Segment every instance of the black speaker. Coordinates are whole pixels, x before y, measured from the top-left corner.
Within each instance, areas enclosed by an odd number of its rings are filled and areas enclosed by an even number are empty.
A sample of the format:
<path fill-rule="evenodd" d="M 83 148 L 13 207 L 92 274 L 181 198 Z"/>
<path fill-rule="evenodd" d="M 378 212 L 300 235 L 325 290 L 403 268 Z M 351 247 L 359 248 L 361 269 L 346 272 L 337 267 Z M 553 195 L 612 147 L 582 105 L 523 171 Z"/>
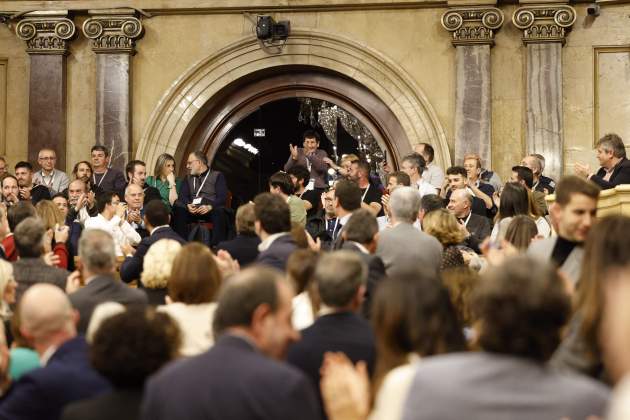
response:
<path fill-rule="evenodd" d="M 259 16 L 256 27 L 256 34 L 258 39 L 262 40 L 266 40 L 272 38 L 273 29 L 275 22 L 271 16 Z"/>

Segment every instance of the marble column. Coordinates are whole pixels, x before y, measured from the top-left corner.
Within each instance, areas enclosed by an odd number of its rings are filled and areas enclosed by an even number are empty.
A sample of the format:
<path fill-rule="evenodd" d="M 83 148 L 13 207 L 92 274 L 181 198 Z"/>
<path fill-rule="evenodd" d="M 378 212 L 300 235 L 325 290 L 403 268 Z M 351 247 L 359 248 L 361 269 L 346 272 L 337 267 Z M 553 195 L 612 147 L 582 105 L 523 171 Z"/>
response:
<path fill-rule="evenodd" d="M 69 19 L 67 11 L 52 11 L 26 13 L 16 26 L 16 33 L 19 38 L 25 41 L 27 46 L 26 51 L 30 57 L 28 148 L 28 160 L 33 163 L 37 163 L 38 153 L 41 148 L 49 147 L 55 150 L 57 155 L 57 167 L 65 170 L 66 152 L 66 58 L 69 40 L 74 37 L 76 30 L 74 23 Z"/>
<path fill-rule="evenodd" d="M 490 49 L 494 42 L 494 33 L 503 25 L 504 15 L 500 9 L 492 7 L 457 7 L 449 10 L 442 15 L 442 26 L 452 33 L 452 42 L 456 49 L 456 99 L 455 122 L 455 163 L 461 165 L 466 154 L 474 153 L 480 156 L 485 167 L 491 168 L 491 123 L 492 107 Z"/>
<path fill-rule="evenodd" d="M 540 153 L 546 158 L 546 173 L 557 180 L 563 174 L 563 130 L 562 91 L 562 49 L 567 35 L 576 19 L 576 12 L 571 6 L 560 4 L 550 5 L 526 6 L 519 8 L 515 11 L 512 19 L 515 26 L 523 30 L 523 41 L 527 49 L 527 90 L 526 145 L 527 153 Z"/>
<path fill-rule="evenodd" d="M 90 38 L 93 51 L 97 54 L 96 67 L 96 144 L 102 144 L 108 147 L 111 153 L 111 166 L 118 169 L 123 170 L 131 152 L 131 58 L 135 51 L 135 41 L 141 37 L 143 30 L 141 22 L 134 14 L 134 9 L 116 9 L 115 10 L 90 12 L 91 17 L 84 22 L 83 31 L 86 37 Z"/>

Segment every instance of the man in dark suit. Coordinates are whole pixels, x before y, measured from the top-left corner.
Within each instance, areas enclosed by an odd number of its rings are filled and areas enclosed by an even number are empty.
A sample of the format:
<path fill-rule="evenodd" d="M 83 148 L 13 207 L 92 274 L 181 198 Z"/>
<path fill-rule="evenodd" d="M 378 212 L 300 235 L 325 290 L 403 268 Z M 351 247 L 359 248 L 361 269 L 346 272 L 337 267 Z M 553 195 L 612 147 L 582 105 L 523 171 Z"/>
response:
<path fill-rule="evenodd" d="M 321 196 L 322 208 L 314 213 L 312 216 L 307 219 L 306 229 L 313 239 L 315 240 L 319 239 L 321 243 L 321 248 L 326 250 L 330 249 L 337 221 L 335 210 L 333 203 L 335 194 L 333 188 L 324 192 Z"/>
<path fill-rule="evenodd" d="M 343 179 L 335 183 L 333 204 L 337 218 L 333 232 L 333 240 L 331 244 L 331 249 L 336 250 L 341 249 L 343 242 L 342 230 L 350 218 L 353 212 L 361 208 L 362 198 L 361 188 L 355 182 Z"/>
<path fill-rule="evenodd" d="M 161 200 L 161 196 L 159 191 L 157 188 L 147 185 L 145 181 L 147 176 L 146 169 L 146 164 L 140 160 L 131 160 L 126 166 L 126 175 L 128 183 L 126 184 L 125 188 L 130 184 L 135 184 L 141 187 L 144 193 L 143 200 L 143 204 L 145 205 L 154 200 Z M 125 197 L 125 189 L 119 191 L 119 197 Z"/>
<path fill-rule="evenodd" d="M 255 231 L 255 216 L 253 203 L 248 203 L 239 207 L 236 213 L 236 226 L 237 236 L 232 240 L 220 242 L 217 246 L 216 250 L 226 250 L 239 264 L 241 268 L 255 261 L 259 253 L 258 247 L 261 242 Z"/>
<path fill-rule="evenodd" d="M 625 145 L 620 137 L 615 134 L 607 134 L 597 142 L 597 158 L 601 166 L 597 173 L 593 174 L 589 165 L 575 163 L 575 170 L 576 175 L 585 177 L 599 185 L 603 189 L 611 189 L 618 185 L 625 184 L 630 184 L 630 162 L 626 157 Z"/>
<path fill-rule="evenodd" d="M 492 229 L 488 218 L 471 212 L 473 197 L 466 189 L 459 189 L 452 192 L 447 208 L 458 220 L 466 229 L 470 235 L 471 241 L 471 245 L 477 244 L 472 248 L 479 253 L 478 245 L 486 238 L 490 236 Z"/>
<path fill-rule="evenodd" d="M 374 335 L 368 322 L 357 314 L 362 304 L 367 274 L 367 268 L 362 259 L 356 252 L 343 250 L 322 255 L 315 270 L 314 277 L 322 305 L 320 317 L 309 327 L 301 331 L 302 339 L 290 347 L 287 361 L 302 370 L 311 380 L 314 388 L 319 391 L 320 369 L 326 352 L 343 352 L 354 363 L 361 361 L 367 362 L 368 372 L 373 372 L 376 351 Z M 324 417 L 323 405 L 320 411 Z"/>
<path fill-rule="evenodd" d="M 297 247 L 290 233 L 291 228 L 290 211 L 288 204 L 278 195 L 270 193 L 261 193 L 254 198 L 255 226 L 256 232 L 262 241 L 259 246 L 260 253 L 255 262 L 285 271 L 286 263 L 290 255 Z"/>
<path fill-rule="evenodd" d="M 64 292 L 49 284 L 39 284 L 30 288 L 25 294 L 20 305 L 21 332 L 39 355 L 43 366 L 26 374 L 13 384 L 0 402 L 0 418 L 16 420 L 20 419 L 57 420 L 66 404 L 79 400 L 92 397 L 107 391 L 110 387 L 106 380 L 93 370 L 89 361 L 87 344 L 82 336 L 78 336 L 75 325 L 78 315 L 72 308 Z M 1 365 L 6 368 L 8 362 Z"/>
<path fill-rule="evenodd" d="M 126 257 L 120 268 L 120 275 L 122 280 L 127 283 L 133 280 L 138 280 L 143 270 L 143 263 L 144 257 L 153 244 L 162 239 L 172 239 L 183 245 L 186 241 L 182 238 L 169 226 L 170 216 L 170 212 L 164 203 L 160 200 L 153 200 L 146 205 L 144 213 L 144 223 L 150 235 L 143 238 L 135 250 L 130 245 L 126 244 L 120 245 Z M 139 287 L 142 282 L 138 282 Z"/>
<path fill-rule="evenodd" d="M 441 191 L 441 196 L 446 202 L 450 202 L 450 196 L 454 190 L 463 189 L 468 191 L 473 198 L 471 209 L 472 212 L 481 216 L 493 217 L 496 212 L 496 208 L 492 200 L 492 196 L 489 196 L 479 189 L 475 187 L 475 183 L 469 183 L 467 176 L 467 172 L 465 168 L 457 166 L 454 166 L 447 169 L 446 173 L 447 175 L 445 186 Z"/>
<path fill-rule="evenodd" d="M 369 319 L 371 299 L 379 282 L 385 277 L 385 267 L 382 259 L 374 254 L 377 247 L 378 223 L 375 217 L 367 209 L 360 209 L 352 214 L 343 232 L 344 242 L 342 249 L 352 251 L 359 255 L 368 268 L 366 290 L 362 307 L 362 312 L 365 317 Z"/>
<path fill-rule="evenodd" d="M 130 288 L 123 283 L 114 279 L 113 274 L 116 264 L 116 258 L 114 241 L 110 234 L 99 229 L 87 229 L 83 234 L 79 243 L 79 255 L 82 267 L 82 274 L 75 272 L 68 279 L 70 290 L 77 290 L 69 295 L 72 305 L 79 311 L 80 317 L 78 328 L 79 332 L 85 334 L 95 307 L 104 302 L 117 302 L 124 305 L 139 304 L 147 304 L 148 300 L 145 291 Z M 79 276 L 85 280 L 85 286 L 79 289 Z"/>
<path fill-rule="evenodd" d="M 141 418 L 147 420 L 240 420 L 247 419 L 270 420 L 314 420 L 320 418 L 314 391 L 307 378 L 297 369 L 279 361 L 284 357 L 288 345 L 300 337 L 291 324 L 292 299 L 293 295 L 291 288 L 282 275 L 273 269 L 254 267 L 236 274 L 225 286 L 220 295 L 214 318 L 214 334 L 219 338 L 213 347 L 201 355 L 177 361 L 167 366 L 151 378 L 146 385 Z"/>

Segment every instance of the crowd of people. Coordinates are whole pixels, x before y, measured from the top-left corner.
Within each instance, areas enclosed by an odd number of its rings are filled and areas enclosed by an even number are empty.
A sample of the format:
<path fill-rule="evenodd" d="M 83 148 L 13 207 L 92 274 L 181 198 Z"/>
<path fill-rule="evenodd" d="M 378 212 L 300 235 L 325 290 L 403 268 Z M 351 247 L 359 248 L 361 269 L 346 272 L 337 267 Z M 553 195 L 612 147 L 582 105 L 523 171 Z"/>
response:
<path fill-rule="evenodd" d="M 150 177 L 145 162 L 130 160 L 123 173 L 109 166 L 109 151 L 102 144 L 92 147 L 90 160 L 78 162 L 69 176 L 56 167 L 55 150 L 40 150 L 37 171 L 30 162 L 16 162 L 13 175 L 1 158 L 0 265 L 0 419 L 264 419 L 397 420 L 473 418 L 550 419 L 630 419 L 630 217 L 619 215 L 596 218 L 599 191 L 630 182 L 630 167 L 621 138 L 609 133 L 597 143 L 598 172 L 578 162 L 574 174 L 555 180 L 544 176 L 545 157 L 533 153 L 516 162 L 506 183 L 475 155 L 466 155 L 460 166 L 439 167 L 431 145 L 423 142 L 401 160 L 399 172 L 384 166 L 380 172 L 357 155 L 345 155 L 337 163 L 321 148 L 317 132 L 306 131 L 302 147 L 291 145 L 285 169 L 269 176 L 268 189 L 232 211 L 225 175 L 211 168 L 203 152 L 190 152 L 186 162 L 187 176 L 178 178 L 173 155 L 161 154 Z"/>

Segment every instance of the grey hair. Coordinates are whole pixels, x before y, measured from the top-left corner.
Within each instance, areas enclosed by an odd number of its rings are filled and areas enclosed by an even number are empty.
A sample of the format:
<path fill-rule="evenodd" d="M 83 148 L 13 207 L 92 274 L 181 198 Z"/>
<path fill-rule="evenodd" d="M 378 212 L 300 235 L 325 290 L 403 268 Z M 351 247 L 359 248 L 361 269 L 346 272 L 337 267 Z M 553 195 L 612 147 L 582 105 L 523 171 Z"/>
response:
<path fill-rule="evenodd" d="M 353 299 L 361 285 L 365 284 L 367 277 L 367 268 L 361 257 L 357 253 L 350 251 L 338 251 L 332 253 L 324 254 L 320 259 L 315 270 L 314 277 L 319 293 L 322 302 L 326 305 L 333 308 L 341 308 L 347 306 Z"/>
<path fill-rule="evenodd" d="M 419 193 L 414 187 L 398 187 L 391 195 L 389 204 L 393 216 L 397 221 L 409 223 L 413 224 L 418 217 L 418 215 L 421 205 L 421 198 Z"/>
<path fill-rule="evenodd" d="M 603 137 L 598 140 L 597 146 L 602 148 L 613 153 L 613 156 L 617 158 L 625 158 L 626 156 L 625 146 L 621 137 L 613 133 L 609 133 Z"/>
<path fill-rule="evenodd" d="M 452 192 L 452 194 L 459 194 L 463 196 L 469 203 L 472 207 L 473 201 L 473 196 L 470 192 L 465 189 L 460 189 Z"/>
<path fill-rule="evenodd" d="M 116 255 L 114 239 L 108 232 L 98 229 L 87 229 L 82 234 L 79 241 L 79 256 L 82 263 L 89 271 L 94 273 L 111 271 L 114 267 L 116 262 Z"/>
<path fill-rule="evenodd" d="M 538 174 L 541 174 L 543 172 L 544 168 L 544 162 L 540 157 L 540 155 L 536 154 L 531 154 L 527 156 L 534 158 L 535 165 L 537 166 L 537 170 Z"/>

